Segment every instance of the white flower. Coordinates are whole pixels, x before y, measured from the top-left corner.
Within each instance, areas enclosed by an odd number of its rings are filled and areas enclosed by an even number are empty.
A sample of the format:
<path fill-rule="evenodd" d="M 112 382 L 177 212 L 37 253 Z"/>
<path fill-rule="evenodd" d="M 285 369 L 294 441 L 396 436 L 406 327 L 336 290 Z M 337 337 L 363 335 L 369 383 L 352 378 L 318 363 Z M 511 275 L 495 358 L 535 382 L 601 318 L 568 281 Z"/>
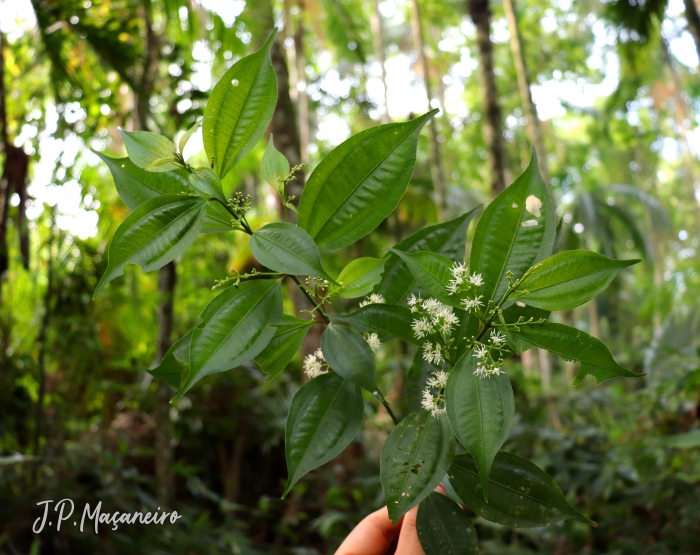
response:
<path fill-rule="evenodd" d="M 371 294 L 366 300 L 361 302 L 360 305 L 361 308 L 368 305 L 373 304 L 383 304 L 386 302 L 385 299 L 382 295 L 378 294 Z"/>
<path fill-rule="evenodd" d="M 474 373 L 476 375 L 480 378 L 488 377 L 489 375 L 489 371 L 487 367 L 483 365 L 477 365 L 477 367 Z"/>
<path fill-rule="evenodd" d="M 423 359 L 429 362 L 429 363 L 437 365 L 443 362 L 444 358 L 442 354 L 441 347 L 439 344 L 435 344 L 434 349 L 430 342 L 425 342 L 423 349 Z"/>
<path fill-rule="evenodd" d="M 433 372 L 432 375 L 433 377 L 429 378 L 426 382 L 427 385 L 431 387 L 441 388 L 446 386 L 448 375 L 445 371 L 439 371 L 437 372 Z"/>
<path fill-rule="evenodd" d="M 433 326 L 430 321 L 426 318 L 422 318 L 419 320 L 414 320 L 412 324 L 412 328 L 416 337 L 418 338 L 422 338 L 428 335 L 433 332 Z"/>
<path fill-rule="evenodd" d="M 411 294 L 411 295 L 407 301 L 409 307 L 415 307 L 418 302 L 419 304 L 420 298 L 421 297 L 415 298 L 417 297 L 413 294 Z"/>
<path fill-rule="evenodd" d="M 472 274 L 469 278 L 469 282 L 473 285 L 479 287 L 483 284 L 483 280 L 481 274 Z"/>
<path fill-rule="evenodd" d="M 310 354 L 305 357 L 304 362 L 304 370 L 307 376 L 311 379 L 323 374 L 324 374 L 328 371 L 324 369 L 320 360 L 314 355 Z"/>
<path fill-rule="evenodd" d="M 430 298 L 423 301 L 423 308 L 431 317 L 435 318 L 439 316 L 445 307 L 442 303 L 433 298 Z"/>
<path fill-rule="evenodd" d="M 484 359 L 487 355 L 488 354 L 488 350 L 485 345 L 481 344 L 479 344 L 476 348 L 473 356 L 479 359 Z"/>
<path fill-rule="evenodd" d="M 429 386 L 423 391 L 423 398 L 421 402 L 423 408 L 430 411 L 433 416 L 437 416 L 446 412 L 445 407 L 440 405 L 440 397 L 434 397 L 430 390 Z"/>
<path fill-rule="evenodd" d="M 313 355 L 321 361 L 325 361 L 325 358 L 321 350 L 322 349 L 317 349 Z"/>
<path fill-rule="evenodd" d="M 499 345 L 505 342 L 506 338 L 505 335 L 498 331 L 494 330 L 492 330 L 490 336 L 491 340 L 495 345 Z"/>
<path fill-rule="evenodd" d="M 447 291 L 449 295 L 453 295 L 457 293 L 459 288 L 459 283 L 455 280 L 450 281 L 450 282 L 446 288 L 446 292 Z"/>
<path fill-rule="evenodd" d="M 463 300 L 462 304 L 465 310 L 468 312 L 484 305 L 481 301 L 482 295 L 473 299 L 468 298 Z"/>
<path fill-rule="evenodd" d="M 377 353 L 381 346 L 381 341 L 380 343 L 379 337 L 377 333 L 371 333 L 365 338 L 371 350 L 375 353 Z"/>
<path fill-rule="evenodd" d="M 468 268 L 465 264 L 461 263 L 457 263 L 451 268 L 451 272 L 454 278 L 457 279 L 459 278 L 461 284 L 461 280 L 468 272 Z"/>
<path fill-rule="evenodd" d="M 452 326 L 459 322 L 459 318 L 454 314 L 450 307 L 449 311 L 443 312 L 442 317 L 443 323 L 442 321 L 441 329 L 442 333 L 449 336 L 452 330 Z"/>

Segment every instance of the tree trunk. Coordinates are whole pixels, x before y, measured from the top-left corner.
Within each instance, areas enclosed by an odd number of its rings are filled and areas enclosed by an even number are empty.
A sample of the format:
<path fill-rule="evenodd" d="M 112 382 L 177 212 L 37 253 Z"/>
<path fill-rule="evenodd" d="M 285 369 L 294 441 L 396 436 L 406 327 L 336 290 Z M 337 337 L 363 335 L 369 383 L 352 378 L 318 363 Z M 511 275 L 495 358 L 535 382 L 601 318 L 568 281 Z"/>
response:
<path fill-rule="evenodd" d="M 5 79 L 5 64 L 4 53 L 6 42 L 4 33 L 0 33 L 0 139 L 2 148 L 5 155 L 5 162 L 0 182 L 0 294 L 5 275 L 9 267 L 9 260 L 7 242 L 7 230 L 9 203 L 11 192 L 10 181 L 7 173 L 9 153 L 9 141 L 7 130 L 6 98 Z"/>
<path fill-rule="evenodd" d="M 438 221 L 442 221 L 445 206 L 444 197 L 444 179 L 436 118 L 432 118 L 429 123 L 430 133 L 430 163 L 437 217 Z M 414 46 L 417 52 L 421 75 L 423 79 L 428 101 L 428 110 L 433 97 L 430 76 L 429 63 L 425 49 L 421 16 L 418 0 L 411 0 L 411 24 Z"/>
<path fill-rule="evenodd" d="M 539 118 L 531 94 L 531 83 L 524 53 L 524 43 L 519 30 L 517 12 L 514 4 L 515 0 L 503 0 L 504 7 L 510 32 L 510 43 L 515 65 L 520 95 L 527 122 L 526 126 L 528 137 L 536 151 L 541 174 L 547 186 L 551 186 L 545 147 Z"/>
<path fill-rule="evenodd" d="M 155 425 L 155 446 L 154 465 L 156 498 L 161 505 L 167 506 L 173 498 L 174 478 L 171 469 L 174 458 L 172 443 L 173 434 L 169 403 L 171 391 L 168 385 L 159 380 L 155 400 L 153 416 Z M 149 130 L 150 98 L 154 91 L 160 53 L 159 40 L 154 30 L 149 10 L 145 7 L 144 12 L 146 35 L 146 46 L 144 57 L 143 70 L 139 90 L 135 91 L 136 117 L 136 126 L 143 131 Z M 171 338 L 173 329 L 174 293 L 176 278 L 176 268 L 174 261 L 159 269 L 158 281 L 159 300 L 158 313 L 158 334 L 154 364 L 159 363 L 171 345 Z"/>
<path fill-rule="evenodd" d="M 490 22 L 491 14 L 488 0 L 467 0 L 468 11 L 477 31 L 477 39 L 480 56 L 480 64 L 482 79 L 483 104 L 484 108 L 483 133 L 488 151 L 488 157 L 491 176 L 491 185 L 492 195 L 495 196 L 506 188 L 505 171 L 505 157 L 504 142 L 502 134 L 502 114 L 496 82 L 493 45 L 490 38 Z"/>
<path fill-rule="evenodd" d="M 297 76 L 297 101 L 299 117 L 299 150 L 301 163 L 308 164 L 308 148 L 310 137 L 309 106 L 307 90 L 306 71 L 306 60 L 304 48 L 304 31 L 303 20 L 305 8 L 304 0 L 298 0 L 298 6 L 297 25 L 294 36 L 295 54 L 295 60 Z"/>
<path fill-rule="evenodd" d="M 371 25 L 373 42 L 376 57 L 380 66 L 381 76 L 381 80 L 383 87 L 383 110 L 381 116 L 381 123 L 385 124 L 390 122 L 388 107 L 388 91 L 385 66 L 386 62 L 384 40 L 384 29 L 380 11 L 379 10 L 379 0 L 373 0 L 373 7 L 370 21 Z"/>
<path fill-rule="evenodd" d="M 685 13 L 689 31 L 690 31 L 693 37 L 698 55 L 700 60 L 700 14 L 698 10 L 698 6 L 694 0 L 684 0 L 685 8 Z"/>

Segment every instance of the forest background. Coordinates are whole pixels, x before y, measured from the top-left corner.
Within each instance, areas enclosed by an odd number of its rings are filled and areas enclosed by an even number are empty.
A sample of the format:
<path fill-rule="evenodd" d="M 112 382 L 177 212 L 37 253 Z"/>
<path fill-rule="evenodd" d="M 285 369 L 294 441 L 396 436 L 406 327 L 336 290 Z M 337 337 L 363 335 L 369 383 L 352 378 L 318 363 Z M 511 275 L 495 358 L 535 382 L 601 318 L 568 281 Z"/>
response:
<path fill-rule="evenodd" d="M 92 292 L 105 267 L 107 240 L 128 213 L 99 154 L 124 155 L 117 126 L 177 136 L 201 118 L 211 87 L 234 61 L 258 48 L 276 25 L 280 30 L 271 55 L 279 78 L 279 101 L 269 131 L 292 165 L 305 163 L 305 171 L 351 134 L 380 123 L 405 120 L 436 106 L 441 111 L 420 139 L 416 169 L 404 200 L 377 232 L 352 247 L 354 256 L 375 256 L 425 224 L 448 220 L 488 201 L 525 168 L 533 145 L 544 177 L 551 182 L 561 226 L 560 248 L 587 248 L 615 258 L 643 258 L 644 263 L 622 273 L 604 294 L 563 318 L 607 343 L 624 367 L 648 373 L 642 380 L 571 386 L 576 368 L 541 351 L 527 352 L 507 369 L 517 393 L 516 422 L 504 449 L 532 459 L 561 485 L 570 503 L 600 525 L 595 529 L 570 521 L 544 529 L 513 530 L 475 519 L 484 554 L 697 554 L 700 549 L 700 425 L 700 312 L 698 307 L 700 228 L 700 17 L 696 0 L 256 0 L 3 0 L 0 6 L 0 554 L 200 554 L 331 553 L 357 521 L 382 503 L 377 454 L 391 427 L 387 413 L 368 400 L 363 433 L 340 457 L 301 480 L 285 501 L 284 425 L 291 397 L 305 380 L 299 359 L 271 381 L 253 364 L 209 377 L 172 406 L 170 389 L 147 374 L 172 339 L 189 330 L 210 298 L 201 293 L 234 270 L 250 270 L 253 260 L 246 242 L 237 234 L 204 234 L 180 260 L 149 276 L 133 265 L 93 302 Z M 68 529 L 31 534 L 39 501 L 69 497 L 79 506 L 101 500 L 106 511 L 130 512 L 162 506 L 185 515 L 176 525 L 103 528 L 99 535 Z M 226 195 L 241 192 L 252 196 L 256 226 L 274 219 L 281 206 L 259 172 L 264 140 L 223 181 Z M 411 409 L 403 400 L 413 353 L 399 344 L 382 347 L 378 377 L 404 415 Z M 189 142 L 186 154 L 197 156 L 202 146 L 200 133 Z M 316 349 L 319 336 L 312 334 L 302 351 Z"/>

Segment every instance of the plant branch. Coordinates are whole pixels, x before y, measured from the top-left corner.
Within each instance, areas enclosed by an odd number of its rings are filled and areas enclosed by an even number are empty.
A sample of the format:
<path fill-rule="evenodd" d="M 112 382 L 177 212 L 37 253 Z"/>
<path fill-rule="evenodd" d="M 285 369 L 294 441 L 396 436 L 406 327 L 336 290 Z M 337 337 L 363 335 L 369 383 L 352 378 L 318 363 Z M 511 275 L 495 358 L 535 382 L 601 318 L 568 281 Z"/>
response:
<path fill-rule="evenodd" d="M 384 406 L 392 419 L 395 425 L 400 424 L 392 409 L 388 401 L 387 401 L 379 390 L 372 392 L 380 401 Z"/>
<path fill-rule="evenodd" d="M 312 311 L 315 310 L 319 312 L 326 324 L 331 323 L 326 314 L 320 306 L 313 299 L 308 292 L 302 285 L 296 276 L 292 275 L 288 275 L 293 279 L 300 289 L 304 294 L 311 304 L 313 308 Z"/>

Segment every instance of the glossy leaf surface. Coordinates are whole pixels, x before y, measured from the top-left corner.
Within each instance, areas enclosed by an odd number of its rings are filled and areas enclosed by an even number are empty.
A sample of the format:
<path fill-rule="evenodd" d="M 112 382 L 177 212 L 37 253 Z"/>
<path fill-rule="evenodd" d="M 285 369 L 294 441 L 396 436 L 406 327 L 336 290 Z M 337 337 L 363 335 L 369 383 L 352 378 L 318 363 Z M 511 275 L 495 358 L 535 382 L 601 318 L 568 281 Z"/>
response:
<path fill-rule="evenodd" d="M 293 359 L 300 348 L 304 338 L 313 324 L 313 320 L 306 320 L 283 314 L 280 322 L 275 323 L 276 330 L 274 335 L 267 346 L 254 358 L 260 369 L 272 378 L 276 377 Z"/>
<path fill-rule="evenodd" d="M 208 168 L 200 168 L 193 171 L 189 176 L 189 181 L 192 187 L 196 192 L 205 197 L 211 197 L 220 201 L 221 203 L 226 204 L 226 199 L 223 194 L 221 180 L 215 172 Z"/>
<path fill-rule="evenodd" d="M 363 401 L 360 387 L 347 381 L 333 371 L 315 378 L 303 385 L 296 394 L 291 404 L 286 426 L 285 447 L 288 472 L 288 480 L 283 496 L 284 498 L 297 481 L 306 474 L 335 458 L 350 444 L 360 429 L 363 415 Z"/>
<path fill-rule="evenodd" d="M 286 157 L 274 147 L 274 137 L 270 133 L 269 141 L 261 161 L 261 177 L 271 186 L 276 189 L 280 186 L 280 183 L 289 176 L 290 170 L 290 166 Z"/>
<path fill-rule="evenodd" d="M 475 555 L 479 553 L 477 533 L 469 518 L 456 502 L 446 496 L 433 491 L 419 506 L 416 523 L 418 537 L 426 555 Z"/>
<path fill-rule="evenodd" d="M 143 169 L 154 172 L 167 172 L 183 168 L 174 161 L 175 146 L 169 139 L 157 134 L 145 131 L 133 131 L 131 132 L 119 129 L 121 135 L 129 158 L 135 165 Z"/>
<path fill-rule="evenodd" d="M 348 325 L 331 323 L 325 330 L 321 339 L 321 348 L 326 361 L 334 371 L 347 380 L 371 392 L 377 391 L 376 378 L 376 370 L 374 354 L 363 336 Z"/>
<path fill-rule="evenodd" d="M 452 261 L 436 253 L 422 251 L 410 253 L 405 253 L 391 248 L 392 253 L 400 257 L 404 262 L 418 284 L 424 288 L 428 294 L 443 303 L 450 305 L 456 303 L 459 299 L 448 295 L 446 288 L 452 278 L 451 269 L 454 265 Z"/>
<path fill-rule="evenodd" d="M 183 372 L 189 365 L 189 347 L 191 339 L 192 329 L 187 334 L 175 342 L 166 353 L 159 365 L 155 368 L 147 371 L 154 377 L 162 380 L 172 387 L 177 390 L 180 386 Z"/>
<path fill-rule="evenodd" d="M 363 257 L 351 261 L 340 273 L 336 281 L 344 286 L 339 296 L 342 298 L 356 298 L 365 296 L 371 293 L 374 288 L 380 281 L 382 271 L 387 260 L 368 257 Z"/>
<path fill-rule="evenodd" d="M 408 308 L 401 306 L 382 304 L 372 304 L 363 307 L 348 315 L 342 315 L 329 314 L 330 320 L 349 324 L 361 333 L 370 332 L 378 333 L 382 340 L 388 335 L 416 345 L 420 344 L 411 327 L 412 319 L 412 314 Z"/>

